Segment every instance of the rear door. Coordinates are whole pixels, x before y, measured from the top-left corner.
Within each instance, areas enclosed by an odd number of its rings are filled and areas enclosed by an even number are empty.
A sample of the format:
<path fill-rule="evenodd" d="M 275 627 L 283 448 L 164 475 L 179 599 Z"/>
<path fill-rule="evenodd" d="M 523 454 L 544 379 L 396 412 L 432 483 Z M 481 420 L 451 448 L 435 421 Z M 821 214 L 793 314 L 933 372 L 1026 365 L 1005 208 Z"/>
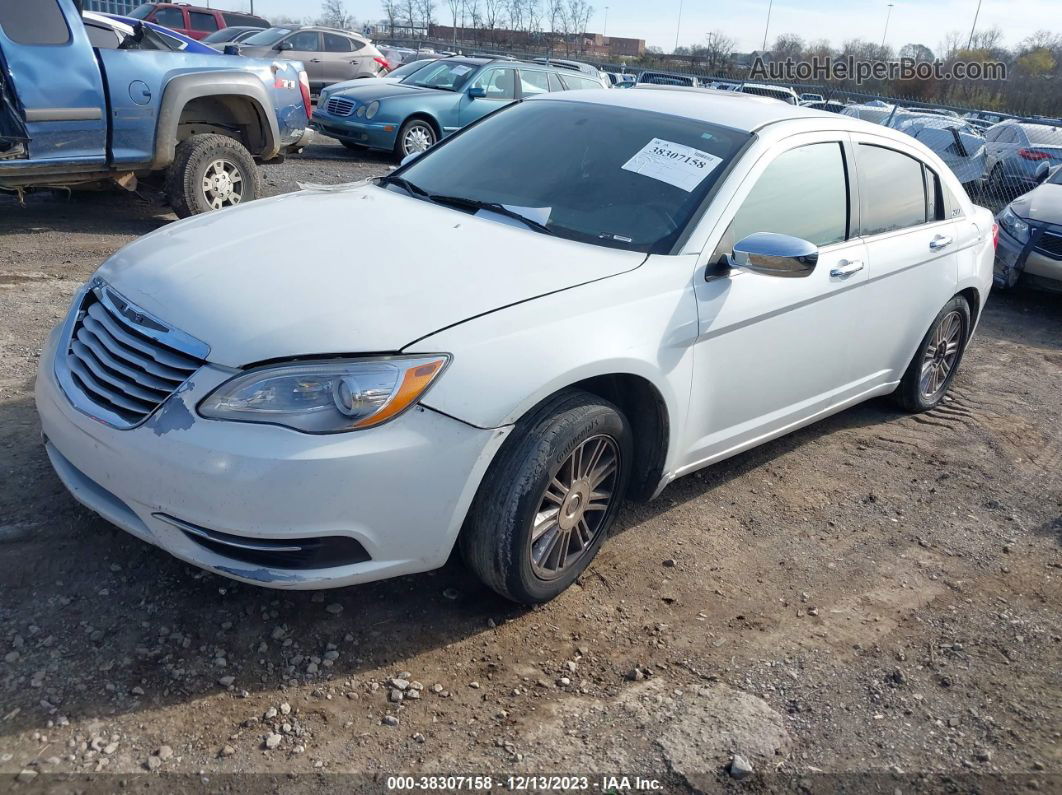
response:
<path fill-rule="evenodd" d="M 11 73 L 13 89 L 24 107 L 30 160 L 79 163 L 105 162 L 107 125 L 104 88 L 100 70 L 84 27 L 69 0 L 0 0 L 0 42 Z M 73 27 L 67 24 L 68 17 L 78 22 Z"/>
<path fill-rule="evenodd" d="M 961 218 L 948 216 L 938 177 L 916 155 L 916 151 L 890 139 L 862 133 L 853 134 L 860 208 L 860 234 L 866 246 L 869 282 L 862 296 L 859 325 L 854 330 L 853 341 L 861 352 L 857 363 L 860 377 L 869 388 L 900 381 L 914 351 L 940 309 L 955 294 L 958 277 L 958 251 L 976 241 Z"/>
<path fill-rule="evenodd" d="M 359 67 L 358 58 L 354 51 L 355 42 L 348 37 L 326 31 L 322 34 L 324 54 L 320 56 L 323 61 L 321 71 L 328 85 L 352 79 L 361 71 L 370 71 L 367 67 L 363 69 Z"/>

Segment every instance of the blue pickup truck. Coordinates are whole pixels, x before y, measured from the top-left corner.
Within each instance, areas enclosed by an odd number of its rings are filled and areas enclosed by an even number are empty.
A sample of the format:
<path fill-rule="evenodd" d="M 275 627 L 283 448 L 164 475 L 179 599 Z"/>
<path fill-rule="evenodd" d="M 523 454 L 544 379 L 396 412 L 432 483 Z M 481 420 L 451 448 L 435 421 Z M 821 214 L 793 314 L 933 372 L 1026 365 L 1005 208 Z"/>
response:
<path fill-rule="evenodd" d="M 180 218 L 253 200 L 260 194 L 261 178 L 256 164 L 281 161 L 286 153 L 300 150 L 312 134 L 307 126 L 311 109 L 308 79 L 300 62 L 178 52 L 150 46 L 154 32 L 139 24 L 113 47 L 93 46 L 83 22 L 78 0 L 0 0 L 0 189 L 22 193 L 35 188 L 77 188 L 112 182 L 131 190 L 141 178 L 160 178 L 169 203 Z"/>

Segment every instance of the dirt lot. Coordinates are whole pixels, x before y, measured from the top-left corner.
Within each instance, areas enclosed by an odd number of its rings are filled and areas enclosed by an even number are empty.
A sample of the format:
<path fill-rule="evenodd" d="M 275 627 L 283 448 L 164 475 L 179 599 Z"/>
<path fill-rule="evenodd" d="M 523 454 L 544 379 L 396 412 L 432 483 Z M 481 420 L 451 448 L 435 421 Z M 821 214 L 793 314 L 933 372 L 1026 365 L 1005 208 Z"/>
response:
<path fill-rule="evenodd" d="M 68 789 L 160 788 L 155 778 L 185 789 L 382 790 L 394 773 L 490 774 L 505 787 L 507 774 L 591 774 L 589 790 L 607 790 L 600 773 L 656 778 L 665 792 L 723 788 L 872 791 L 1062 791 L 1062 303 L 1058 297 L 1021 291 L 992 297 L 948 403 L 926 416 L 910 417 L 876 401 L 677 482 L 652 504 L 632 507 L 581 583 L 540 610 L 516 609 L 478 586 L 456 561 L 439 572 L 329 593 L 277 593 L 240 585 L 191 568 L 111 527 L 69 498 L 45 461 L 31 395 L 40 344 L 79 284 L 118 247 L 173 220 L 163 209 L 129 194 L 34 197 L 27 208 L 0 200 L 0 773 Z M 266 172 L 270 191 L 293 190 L 296 182 L 342 182 L 387 169 L 387 162 L 323 145 Z M 753 766 L 752 776 L 738 783 L 725 769 L 735 752 Z M 259 773 L 262 778 L 229 780 L 230 773 Z"/>

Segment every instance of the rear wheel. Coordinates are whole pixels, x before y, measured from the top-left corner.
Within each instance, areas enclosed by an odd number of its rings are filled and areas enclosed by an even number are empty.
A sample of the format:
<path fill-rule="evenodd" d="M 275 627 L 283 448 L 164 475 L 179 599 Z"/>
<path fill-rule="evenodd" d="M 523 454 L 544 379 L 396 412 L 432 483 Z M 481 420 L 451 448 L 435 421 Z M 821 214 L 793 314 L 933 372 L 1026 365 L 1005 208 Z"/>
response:
<path fill-rule="evenodd" d="M 251 154 L 239 141 L 222 135 L 212 134 L 197 134 L 177 144 L 173 161 L 166 173 L 165 192 L 170 205 L 180 218 L 233 206 L 256 199 L 261 193 L 260 174 Z"/>
<path fill-rule="evenodd" d="M 950 300 L 939 313 L 918 348 L 893 398 L 907 411 L 917 413 L 932 409 L 942 401 L 956 373 L 964 353 L 971 326 L 971 314 L 969 305 L 964 298 L 958 296 Z"/>
<path fill-rule="evenodd" d="M 632 442 L 628 422 L 616 406 L 587 393 L 575 389 L 558 394 L 521 421 L 494 461 L 475 499 L 460 540 L 461 551 L 469 567 L 491 588 L 507 598 L 526 604 L 548 601 L 564 591 L 584 570 L 599 550 L 622 502 L 632 459 Z"/>
<path fill-rule="evenodd" d="M 395 147 L 395 155 L 399 161 L 411 154 L 419 154 L 434 146 L 438 139 L 434 127 L 428 122 L 422 119 L 411 119 L 403 124 L 399 132 Z"/>

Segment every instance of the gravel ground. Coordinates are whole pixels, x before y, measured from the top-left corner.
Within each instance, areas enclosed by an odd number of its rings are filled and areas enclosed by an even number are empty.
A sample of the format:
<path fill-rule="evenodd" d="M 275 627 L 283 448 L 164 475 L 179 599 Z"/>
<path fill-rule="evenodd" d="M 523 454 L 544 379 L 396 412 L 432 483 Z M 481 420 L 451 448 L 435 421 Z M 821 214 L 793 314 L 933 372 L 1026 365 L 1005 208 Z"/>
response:
<path fill-rule="evenodd" d="M 592 774 L 590 790 L 606 791 L 606 773 L 655 778 L 666 792 L 736 788 L 818 791 L 1062 791 L 1062 433 L 1062 307 L 1057 296 L 1020 291 L 993 295 L 948 402 L 926 416 L 903 416 L 883 400 L 866 404 L 675 483 L 650 505 L 631 506 L 590 570 L 569 592 L 538 610 L 514 608 L 477 585 L 456 561 L 433 573 L 327 593 L 279 593 L 237 584 L 194 569 L 108 525 L 69 498 L 45 461 L 31 395 L 39 348 L 78 285 L 119 246 L 174 219 L 151 196 L 43 194 L 21 208 L 7 196 L 0 199 L 0 775 L 85 791 L 148 787 L 162 773 L 168 789 L 384 790 L 390 773 L 490 774 L 507 787 L 506 774 Z M 265 172 L 269 192 L 294 190 L 297 182 L 342 183 L 387 170 L 386 158 L 356 156 L 326 142 Z"/>

